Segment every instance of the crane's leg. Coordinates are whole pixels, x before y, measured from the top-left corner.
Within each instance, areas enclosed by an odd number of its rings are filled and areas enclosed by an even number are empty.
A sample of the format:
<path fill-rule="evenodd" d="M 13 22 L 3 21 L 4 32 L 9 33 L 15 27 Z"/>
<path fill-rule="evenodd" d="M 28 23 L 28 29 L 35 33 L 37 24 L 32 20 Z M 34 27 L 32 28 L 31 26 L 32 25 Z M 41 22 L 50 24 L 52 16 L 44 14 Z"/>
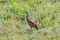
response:
<path fill-rule="evenodd" d="M 31 26 L 31 32 L 33 35 L 33 30 Z"/>
<path fill-rule="evenodd" d="M 31 26 L 31 33 L 33 31 Z"/>
<path fill-rule="evenodd" d="M 33 35 L 33 31 L 31 26 L 31 33 L 30 40 L 33 40 L 33 37 L 32 39 Z"/>

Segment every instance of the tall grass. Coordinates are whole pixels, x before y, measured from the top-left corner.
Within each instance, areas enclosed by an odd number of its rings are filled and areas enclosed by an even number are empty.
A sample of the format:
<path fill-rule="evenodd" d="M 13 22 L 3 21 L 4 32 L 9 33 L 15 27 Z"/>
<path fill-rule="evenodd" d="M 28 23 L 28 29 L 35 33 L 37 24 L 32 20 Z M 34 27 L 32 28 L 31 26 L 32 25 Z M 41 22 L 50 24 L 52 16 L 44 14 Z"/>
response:
<path fill-rule="evenodd" d="M 58 0 L 5 0 L 7 1 L 3 0 L 5 1 L 1 0 L 0 3 L 0 40 L 60 40 L 60 1 Z M 39 30 L 38 31 L 33 28 L 31 32 L 31 30 L 26 20 L 26 15 L 25 11 L 28 11 L 29 13 L 29 17 L 32 21 L 37 22 L 37 23 Z"/>

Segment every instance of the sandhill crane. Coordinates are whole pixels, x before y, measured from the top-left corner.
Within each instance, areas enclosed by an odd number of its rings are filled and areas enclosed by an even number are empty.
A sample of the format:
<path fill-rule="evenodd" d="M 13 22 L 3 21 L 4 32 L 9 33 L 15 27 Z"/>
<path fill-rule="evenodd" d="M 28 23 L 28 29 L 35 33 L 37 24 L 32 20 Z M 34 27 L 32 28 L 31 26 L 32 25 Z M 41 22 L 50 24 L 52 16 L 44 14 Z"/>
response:
<path fill-rule="evenodd" d="M 26 19 L 28 23 L 32 30 L 32 27 L 38 30 L 38 27 L 36 23 L 34 23 L 31 19 L 30 21 L 28 14 L 30 13 L 26 12 L 27 16 L 26 14 Z"/>

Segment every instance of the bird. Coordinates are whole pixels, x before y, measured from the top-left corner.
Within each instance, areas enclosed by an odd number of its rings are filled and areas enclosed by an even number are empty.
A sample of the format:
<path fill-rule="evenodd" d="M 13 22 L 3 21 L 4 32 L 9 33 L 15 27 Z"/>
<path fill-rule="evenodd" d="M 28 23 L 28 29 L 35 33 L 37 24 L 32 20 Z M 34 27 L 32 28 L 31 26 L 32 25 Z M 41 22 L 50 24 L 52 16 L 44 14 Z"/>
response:
<path fill-rule="evenodd" d="M 32 30 L 32 28 L 35 28 L 37 31 L 38 29 L 38 27 L 36 23 L 34 23 L 30 18 L 29 20 L 29 15 L 27 14 L 29 14 L 26 10 L 26 19 L 28 23 Z"/>

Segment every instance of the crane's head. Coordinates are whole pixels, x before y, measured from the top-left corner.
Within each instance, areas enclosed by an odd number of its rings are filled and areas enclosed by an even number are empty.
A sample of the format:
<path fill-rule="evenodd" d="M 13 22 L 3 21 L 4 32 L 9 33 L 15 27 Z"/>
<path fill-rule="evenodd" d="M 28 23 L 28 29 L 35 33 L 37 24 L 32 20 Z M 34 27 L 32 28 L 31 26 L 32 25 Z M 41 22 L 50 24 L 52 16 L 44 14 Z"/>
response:
<path fill-rule="evenodd" d="M 28 17 L 28 13 L 29 14 L 27 10 L 26 12 L 26 17 Z"/>
<path fill-rule="evenodd" d="M 26 12 L 27 16 L 29 14 L 27 10 Z"/>

